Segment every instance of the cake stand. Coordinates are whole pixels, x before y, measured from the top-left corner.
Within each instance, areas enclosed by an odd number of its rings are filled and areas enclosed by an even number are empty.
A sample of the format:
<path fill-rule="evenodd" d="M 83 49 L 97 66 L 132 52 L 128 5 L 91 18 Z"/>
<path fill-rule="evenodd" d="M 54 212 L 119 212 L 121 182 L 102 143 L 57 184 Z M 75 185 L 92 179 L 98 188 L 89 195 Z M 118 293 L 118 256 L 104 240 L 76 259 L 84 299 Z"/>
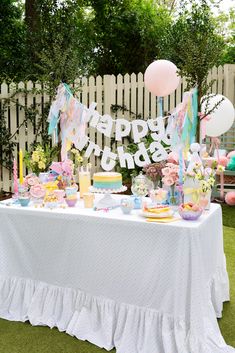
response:
<path fill-rule="evenodd" d="M 91 186 L 89 190 L 93 193 L 97 193 L 104 194 L 104 197 L 97 202 L 96 207 L 99 208 L 114 208 L 120 205 L 121 204 L 110 195 L 123 192 L 127 190 L 127 187 L 125 186 L 120 187 L 122 188 L 116 189 L 106 189 L 96 188 L 92 186 Z"/>

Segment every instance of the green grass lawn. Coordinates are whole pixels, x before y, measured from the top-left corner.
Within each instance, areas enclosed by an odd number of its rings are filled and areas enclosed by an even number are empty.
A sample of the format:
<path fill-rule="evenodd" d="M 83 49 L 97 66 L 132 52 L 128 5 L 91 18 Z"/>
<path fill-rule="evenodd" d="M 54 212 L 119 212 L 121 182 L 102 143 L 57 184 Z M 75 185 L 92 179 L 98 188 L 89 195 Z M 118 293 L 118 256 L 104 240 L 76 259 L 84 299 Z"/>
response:
<path fill-rule="evenodd" d="M 64 333 L 60 333 L 57 329 L 50 329 L 47 327 L 32 327 L 29 323 L 11 322 L 0 319 L 0 353 L 101 353 L 106 351 L 86 342 L 80 341 Z M 235 347 L 235 270 L 235 207 L 223 206 L 224 236 L 224 244 L 230 281 L 230 287 L 231 301 L 224 304 L 223 318 L 219 320 L 219 324 L 226 343 Z"/>

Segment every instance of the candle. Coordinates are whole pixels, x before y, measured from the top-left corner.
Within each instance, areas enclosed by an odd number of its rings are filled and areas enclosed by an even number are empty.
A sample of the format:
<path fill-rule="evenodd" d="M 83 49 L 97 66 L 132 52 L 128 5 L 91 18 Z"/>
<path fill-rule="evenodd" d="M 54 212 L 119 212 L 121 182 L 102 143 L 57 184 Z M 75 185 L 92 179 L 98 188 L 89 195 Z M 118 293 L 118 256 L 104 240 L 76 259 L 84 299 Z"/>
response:
<path fill-rule="evenodd" d="M 19 179 L 20 185 L 22 185 L 24 180 L 23 177 L 23 153 L 21 149 L 19 152 Z"/>
<path fill-rule="evenodd" d="M 18 192 L 18 182 L 17 167 L 17 163 L 15 157 L 14 159 L 13 166 L 13 170 L 14 186 L 14 194 L 17 194 Z"/>

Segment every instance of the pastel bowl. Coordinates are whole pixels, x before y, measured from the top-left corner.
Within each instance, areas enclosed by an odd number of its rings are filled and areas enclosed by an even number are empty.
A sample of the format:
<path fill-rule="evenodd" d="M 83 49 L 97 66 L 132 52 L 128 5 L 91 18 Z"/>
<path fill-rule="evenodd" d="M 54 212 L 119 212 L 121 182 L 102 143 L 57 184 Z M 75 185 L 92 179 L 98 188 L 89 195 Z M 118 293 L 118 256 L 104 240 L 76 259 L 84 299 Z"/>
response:
<path fill-rule="evenodd" d="M 66 204 L 67 202 L 68 207 L 75 207 L 75 206 L 77 202 L 77 198 L 70 199 L 66 198 L 65 197 Z"/>
<path fill-rule="evenodd" d="M 19 198 L 18 200 L 21 206 L 23 207 L 27 207 L 28 206 L 30 201 L 30 197 L 26 197 L 24 198 Z"/>
<path fill-rule="evenodd" d="M 58 206 L 58 202 L 56 201 L 49 201 L 45 202 L 45 207 L 47 208 L 54 209 L 52 208 L 57 208 Z"/>
<path fill-rule="evenodd" d="M 178 211 L 180 216 L 183 218 L 181 219 L 193 221 L 198 219 L 201 215 L 203 211 L 203 209 L 201 208 L 197 211 L 189 210 L 185 210 L 181 207 L 179 207 Z"/>

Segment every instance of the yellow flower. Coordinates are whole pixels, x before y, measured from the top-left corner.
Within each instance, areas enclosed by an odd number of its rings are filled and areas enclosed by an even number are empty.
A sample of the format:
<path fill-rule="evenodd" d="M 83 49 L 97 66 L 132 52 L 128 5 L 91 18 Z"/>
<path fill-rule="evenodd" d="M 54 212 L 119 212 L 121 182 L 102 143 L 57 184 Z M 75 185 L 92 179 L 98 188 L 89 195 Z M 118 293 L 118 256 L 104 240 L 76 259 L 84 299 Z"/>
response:
<path fill-rule="evenodd" d="M 225 169 L 225 167 L 221 165 L 218 165 L 217 168 L 218 173 L 219 172 L 223 172 Z"/>
<path fill-rule="evenodd" d="M 81 163 L 83 162 L 83 157 L 82 156 L 78 156 L 77 159 L 78 162 Z"/>
<path fill-rule="evenodd" d="M 43 170 L 44 168 L 45 170 L 45 163 L 41 161 L 39 161 L 38 165 L 39 169 Z"/>
<path fill-rule="evenodd" d="M 77 150 L 75 148 L 71 149 L 71 151 L 72 153 L 77 155 L 78 154 L 79 154 L 78 150 Z"/>
<path fill-rule="evenodd" d="M 40 160 L 39 155 L 35 150 L 32 155 L 32 161 L 35 162 L 39 162 L 39 158 Z"/>

